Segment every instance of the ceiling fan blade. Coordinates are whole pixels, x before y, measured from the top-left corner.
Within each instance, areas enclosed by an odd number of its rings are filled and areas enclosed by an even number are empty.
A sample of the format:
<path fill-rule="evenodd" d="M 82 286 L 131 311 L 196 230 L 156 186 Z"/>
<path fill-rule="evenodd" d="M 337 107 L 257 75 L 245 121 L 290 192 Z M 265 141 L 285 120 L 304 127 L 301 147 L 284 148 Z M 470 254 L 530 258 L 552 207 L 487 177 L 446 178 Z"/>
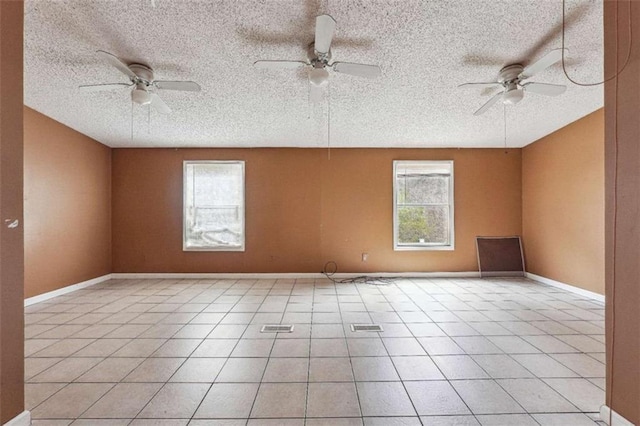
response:
<path fill-rule="evenodd" d="M 457 86 L 458 88 L 467 87 L 481 87 L 498 86 L 502 84 L 498 82 L 474 82 L 472 83 L 464 83 Z"/>
<path fill-rule="evenodd" d="M 163 100 L 155 93 L 150 93 L 151 102 L 150 103 L 158 112 L 166 114 L 171 113 L 171 110 Z"/>
<path fill-rule="evenodd" d="M 190 81 L 154 81 L 154 85 L 159 89 L 165 90 L 188 91 L 194 92 L 198 92 L 202 89 L 197 83 Z"/>
<path fill-rule="evenodd" d="M 538 83 L 532 82 L 521 85 L 525 91 L 548 96 L 557 96 L 562 94 L 566 91 L 567 87 L 565 85 L 561 85 L 542 83 Z"/>
<path fill-rule="evenodd" d="M 544 56 L 536 62 L 526 67 L 523 71 L 519 76 L 520 79 L 526 79 L 531 77 L 556 63 L 562 59 L 563 52 L 562 49 L 556 49 L 551 51 Z M 565 49 L 565 55 L 567 50 Z"/>
<path fill-rule="evenodd" d="M 116 83 L 111 83 L 109 84 L 85 85 L 78 86 L 80 90 L 88 92 L 99 91 L 103 91 L 119 89 L 130 87 L 134 84 Z"/>
<path fill-rule="evenodd" d="M 499 100 L 502 98 L 503 94 L 502 90 L 487 101 L 487 102 L 474 113 L 474 117 L 482 114 L 491 107 Z"/>
<path fill-rule="evenodd" d="M 330 15 L 321 15 L 316 17 L 315 40 L 314 45 L 314 49 L 319 53 L 325 54 L 329 52 L 330 49 L 334 31 L 336 26 L 336 22 Z"/>
<path fill-rule="evenodd" d="M 344 62 L 335 62 L 332 66 L 333 70 L 337 72 L 355 76 L 370 78 L 375 78 L 381 75 L 381 70 L 379 66 Z"/>
<path fill-rule="evenodd" d="M 256 68 L 267 69 L 294 69 L 309 65 L 306 62 L 300 61 L 274 60 L 260 60 L 253 63 Z"/>
<path fill-rule="evenodd" d="M 130 68 L 116 56 L 109 53 L 105 51 L 99 50 L 97 52 L 101 57 L 119 70 L 133 80 L 136 76 Z"/>

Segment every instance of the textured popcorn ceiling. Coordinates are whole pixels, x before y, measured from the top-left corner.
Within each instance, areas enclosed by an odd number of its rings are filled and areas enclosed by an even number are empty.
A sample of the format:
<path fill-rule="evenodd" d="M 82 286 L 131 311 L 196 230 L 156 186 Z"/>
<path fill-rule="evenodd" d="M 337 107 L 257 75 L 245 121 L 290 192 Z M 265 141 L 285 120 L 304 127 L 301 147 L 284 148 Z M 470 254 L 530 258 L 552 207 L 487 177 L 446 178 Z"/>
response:
<path fill-rule="evenodd" d="M 478 118 L 472 115 L 493 93 L 479 89 L 456 89 L 461 82 L 492 80 L 502 66 L 515 62 L 526 64 L 561 46 L 560 29 L 562 6 L 561 0 L 386 0 L 261 0 L 193 1 L 173 0 L 61 1 L 27 0 L 25 7 L 25 104 L 111 147 L 320 147 L 328 145 L 328 123 L 332 147 L 501 147 L 504 142 L 503 108 L 500 103 Z M 566 81 L 558 64 L 537 75 L 532 81 L 568 84 L 568 91 L 556 99 L 529 93 L 519 105 L 507 107 L 507 145 L 520 148 L 603 106 L 603 87 L 581 88 Z M 383 75 L 375 81 L 337 74 L 331 75 L 330 110 L 326 103 L 309 107 L 307 82 L 296 70 L 269 71 L 252 68 L 255 59 L 305 59 L 306 47 L 313 39 L 315 15 L 329 12 L 338 22 L 332 50 L 335 60 L 379 64 Z M 199 93 L 163 91 L 161 96 L 174 112 L 166 116 L 138 105 L 132 107 L 128 91 L 81 93 L 77 85 L 127 81 L 125 77 L 94 54 L 97 49 L 106 50 L 128 61 L 149 64 L 159 80 L 196 80 L 204 89 Z M 602 0 L 568 0 L 568 70 L 577 80 L 593 82 L 602 79 Z"/>

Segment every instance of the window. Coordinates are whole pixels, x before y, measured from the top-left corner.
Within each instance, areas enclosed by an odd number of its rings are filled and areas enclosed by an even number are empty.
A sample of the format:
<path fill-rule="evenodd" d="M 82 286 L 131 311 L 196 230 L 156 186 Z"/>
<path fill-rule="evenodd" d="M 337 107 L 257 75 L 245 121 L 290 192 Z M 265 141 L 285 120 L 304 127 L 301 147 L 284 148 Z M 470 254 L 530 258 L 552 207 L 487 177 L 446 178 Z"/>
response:
<path fill-rule="evenodd" d="M 244 251 L 244 161 L 185 161 L 183 166 L 184 180 L 184 211 L 183 250 L 220 251 Z"/>
<path fill-rule="evenodd" d="M 453 161 L 394 161 L 394 250 L 452 250 L 454 246 L 453 177 Z"/>

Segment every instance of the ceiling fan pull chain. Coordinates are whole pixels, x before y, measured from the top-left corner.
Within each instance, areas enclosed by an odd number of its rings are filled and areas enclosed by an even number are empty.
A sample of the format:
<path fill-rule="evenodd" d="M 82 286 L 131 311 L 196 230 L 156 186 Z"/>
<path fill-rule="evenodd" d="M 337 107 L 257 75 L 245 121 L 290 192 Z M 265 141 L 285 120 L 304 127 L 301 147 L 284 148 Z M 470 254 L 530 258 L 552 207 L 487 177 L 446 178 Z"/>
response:
<path fill-rule="evenodd" d="M 504 126 L 504 145 L 505 153 L 507 153 L 507 109 L 506 104 L 503 104 L 503 108 Z"/>
<path fill-rule="evenodd" d="M 331 158 L 331 85 L 330 80 L 327 84 L 327 130 L 328 152 L 328 160 L 332 159 Z"/>
<path fill-rule="evenodd" d="M 307 88 L 308 88 L 307 92 L 308 98 L 307 119 L 308 120 L 312 119 L 311 118 L 311 110 L 312 106 L 311 97 L 311 85 L 309 84 L 307 84 Z"/>
<path fill-rule="evenodd" d="M 133 128 L 134 112 L 134 103 L 132 99 L 131 104 L 131 142 L 133 142 L 134 132 Z"/>

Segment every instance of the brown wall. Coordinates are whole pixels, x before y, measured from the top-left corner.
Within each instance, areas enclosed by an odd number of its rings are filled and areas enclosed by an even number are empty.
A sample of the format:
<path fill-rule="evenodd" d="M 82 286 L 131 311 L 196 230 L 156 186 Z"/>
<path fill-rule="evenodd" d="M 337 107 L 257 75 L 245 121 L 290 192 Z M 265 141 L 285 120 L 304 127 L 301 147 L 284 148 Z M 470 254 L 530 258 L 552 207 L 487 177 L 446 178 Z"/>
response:
<path fill-rule="evenodd" d="M 640 2 L 632 1 L 633 29 L 633 48 L 630 62 L 618 78 L 605 85 L 605 123 L 606 241 L 606 314 L 607 376 L 607 404 L 633 424 L 640 425 L 640 228 L 640 121 L 638 117 L 640 104 Z M 605 76 L 613 76 L 623 66 L 627 54 L 628 40 L 628 2 L 605 1 L 604 15 L 605 55 Z"/>
<path fill-rule="evenodd" d="M 111 272 L 111 149 L 25 106 L 24 111 L 24 176 L 25 254 L 25 296 L 29 297 L 94 278 Z"/>
<path fill-rule="evenodd" d="M 601 109 L 525 147 L 522 154 L 523 240 L 528 272 L 595 292 L 604 294 L 604 111 Z"/>
<path fill-rule="evenodd" d="M 23 24 L 24 10 L 22 1 L 0 1 L 0 220 L 0 425 L 20 414 L 24 409 L 24 310 L 23 299 L 24 295 L 23 206 L 23 109 Z M 17 219 L 18 226 L 9 228 L 6 223 L 7 219 L 12 222 Z"/>
<path fill-rule="evenodd" d="M 521 233 L 521 151 L 490 149 L 332 149 L 330 161 L 325 149 L 114 149 L 113 154 L 113 272 L 320 272 L 327 261 L 336 261 L 340 272 L 455 271 L 477 271 L 474 237 L 478 235 L 512 235 Z M 245 253 L 182 252 L 182 160 L 201 160 L 205 159 L 246 160 L 246 249 Z M 392 238 L 392 163 L 393 159 L 453 159 L 455 171 L 455 251 L 394 252 Z M 360 261 L 363 251 L 370 255 L 367 263 Z"/>

